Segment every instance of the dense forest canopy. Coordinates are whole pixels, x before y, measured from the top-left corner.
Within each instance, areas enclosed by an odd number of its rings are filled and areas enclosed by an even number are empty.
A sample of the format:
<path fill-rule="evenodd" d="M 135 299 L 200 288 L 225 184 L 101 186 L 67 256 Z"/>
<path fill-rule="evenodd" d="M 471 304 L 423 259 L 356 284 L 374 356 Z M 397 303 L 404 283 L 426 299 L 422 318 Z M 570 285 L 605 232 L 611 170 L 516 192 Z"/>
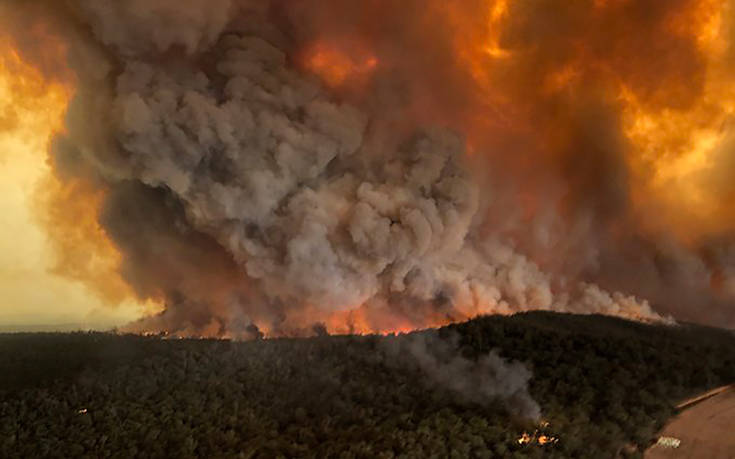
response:
<path fill-rule="evenodd" d="M 642 324 L 608 317 L 533 312 L 509 317 L 490 316 L 436 330 L 393 336 L 325 336 L 309 339 L 285 339 L 244 342 L 179 339 L 98 333 L 0 335 L 0 457 L 195 457 L 614 457 L 619 451 L 638 456 L 673 412 L 677 401 L 700 390 L 735 381 L 735 337 L 732 332 L 690 325 L 667 326 Z M 453 349 L 462 364 L 453 367 L 467 372 L 493 354 L 502 359 L 509 368 L 530 370 L 516 388 L 492 398 L 427 374 L 428 368 L 402 346 L 418 339 L 428 348 Z M 514 397 L 523 396 L 524 383 L 542 413 L 538 419 L 530 420 Z M 540 445 L 540 436 L 559 440 Z M 533 440 L 519 445 L 524 432 Z M 479 378 L 476 385 L 495 384 Z"/>

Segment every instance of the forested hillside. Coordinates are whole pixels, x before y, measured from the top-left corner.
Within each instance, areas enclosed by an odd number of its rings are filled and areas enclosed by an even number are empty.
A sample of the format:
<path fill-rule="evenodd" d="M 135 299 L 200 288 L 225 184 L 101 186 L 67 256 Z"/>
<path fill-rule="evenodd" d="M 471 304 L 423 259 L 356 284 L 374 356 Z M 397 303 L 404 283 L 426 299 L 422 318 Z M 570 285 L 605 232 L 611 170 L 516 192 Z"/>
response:
<path fill-rule="evenodd" d="M 416 343 L 416 337 L 342 336 L 241 342 L 169 339 L 97 333 L 0 335 L 0 457 L 381 457 L 614 457 L 625 445 L 647 445 L 659 427 L 673 414 L 675 401 L 701 390 L 735 381 L 735 338 L 731 332 L 694 326 L 656 326 L 597 316 L 578 316 L 535 312 L 508 317 L 487 317 L 421 334 L 425 348 L 453 349 L 459 358 L 433 376 L 402 343 Z M 501 383 L 473 373 L 473 366 L 488 365 L 491 373 L 497 369 L 496 354 L 508 363 L 505 383 L 513 376 L 516 386 L 498 387 L 498 399 L 489 398 L 481 385 Z M 540 419 L 526 419 L 532 409 L 519 388 L 527 383 L 531 398 L 541 407 Z M 525 431 L 530 435 L 527 445 L 517 442 Z M 523 362 L 531 372 L 525 380 L 522 365 L 513 362 Z M 540 445 L 539 436 L 559 440 Z"/>

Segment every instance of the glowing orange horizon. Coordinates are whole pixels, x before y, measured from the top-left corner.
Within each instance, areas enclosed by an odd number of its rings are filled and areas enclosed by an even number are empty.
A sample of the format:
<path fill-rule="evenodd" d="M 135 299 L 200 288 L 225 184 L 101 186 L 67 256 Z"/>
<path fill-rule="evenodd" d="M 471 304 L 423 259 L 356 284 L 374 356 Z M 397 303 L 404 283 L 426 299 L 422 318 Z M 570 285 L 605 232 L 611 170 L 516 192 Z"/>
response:
<path fill-rule="evenodd" d="M 8 260 L 17 259 L 22 261 L 23 267 L 1 267 L 10 270 L 20 270 L 14 283 L 18 288 L 34 282 L 37 289 L 48 290 L 47 294 L 76 304 L 57 306 L 50 304 L 11 304 L 16 310 L 0 311 L 0 315 L 24 322 L 50 320 L 45 318 L 33 319 L 33 311 L 47 309 L 49 316 L 69 317 L 68 321 L 77 320 L 73 312 L 80 308 L 88 310 L 79 320 L 86 321 L 119 322 L 124 315 L 139 308 L 130 290 L 118 273 L 122 256 L 105 234 L 97 219 L 103 196 L 101 192 L 79 181 L 62 181 L 52 172 L 48 152 L 56 136 L 64 133 L 67 108 L 74 95 L 74 85 L 68 81 L 48 78 L 24 60 L 20 53 L 9 45 L 10 40 L 3 40 L 0 46 L 0 139 L 6 147 L 1 160 L 10 176 L 4 178 L 5 184 L 15 190 L 15 197 L 3 204 L 16 206 L 17 212 L 6 216 L 8 223 L 22 229 L 23 233 L 15 236 L 22 242 L 13 245 L 5 255 Z M 7 300 L 28 301 L 32 292 L 19 292 L 11 285 L 1 286 Z M 64 62 L 65 46 L 50 38 L 46 53 L 62 53 L 54 58 Z M 125 307 L 104 312 L 101 305 L 116 306 L 125 303 Z M 11 318 L 20 310 L 29 310 L 18 319 Z M 127 315 L 125 321 L 135 317 Z"/>

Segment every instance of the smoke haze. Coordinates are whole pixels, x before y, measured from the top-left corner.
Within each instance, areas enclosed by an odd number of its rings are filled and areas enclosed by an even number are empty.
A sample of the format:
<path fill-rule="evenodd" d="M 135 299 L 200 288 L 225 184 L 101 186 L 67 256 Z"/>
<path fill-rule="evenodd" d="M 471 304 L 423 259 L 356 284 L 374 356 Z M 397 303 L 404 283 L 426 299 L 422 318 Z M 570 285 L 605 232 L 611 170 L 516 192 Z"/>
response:
<path fill-rule="evenodd" d="M 79 202 L 90 203 L 104 234 L 80 239 L 108 238 L 120 254 L 117 272 L 100 274 L 75 256 L 67 228 L 76 228 L 74 213 L 52 212 L 46 224 L 72 275 L 89 283 L 111 302 L 119 301 L 121 278 L 136 298 L 161 302 L 164 311 L 129 325 L 134 331 L 166 331 L 182 335 L 247 337 L 314 334 L 315 323 L 332 333 L 403 331 L 449 323 L 478 315 L 539 309 L 606 314 L 648 320 L 684 319 L 735 327 L 735 246 L 732 234 L 732 158 L 730 120 L 735 86 L 727 72 L 732 64 L 729 1 L 592 0 L 562 4 L 554 1 L 316 1 L 181 0 L 133 1 L 70 0 L 65 2 L 1 2 L 1 20 L 20 55 L 48 77 L 74 88 L 64 131 L 56 137 L 49 161 L 64 191 L 48 186 L 39 206 L 58 209 Z"/>
<path fill-rule="evenodd" d="M 495 350 L 481 356 L 476 361 L 462 356 L 459 344 L 460 337 L 455 333 L 441 339 L 435 330 L 406 335 L 386 337 L 381 343 L 389 363 L 404 368 L 416 368 L 425 375 L 427 385 L 434 386 L 447 390 L 458 396 L 457 400 L 485 405 L 499 399 L 512 414 L 524 419 L 540 420 L 541 414 L 540 407 L 531 397 L 528 391 L 528 383 L 532 376 L 531 372 L 520 362 L 508 362 L 502 359 Z"/>

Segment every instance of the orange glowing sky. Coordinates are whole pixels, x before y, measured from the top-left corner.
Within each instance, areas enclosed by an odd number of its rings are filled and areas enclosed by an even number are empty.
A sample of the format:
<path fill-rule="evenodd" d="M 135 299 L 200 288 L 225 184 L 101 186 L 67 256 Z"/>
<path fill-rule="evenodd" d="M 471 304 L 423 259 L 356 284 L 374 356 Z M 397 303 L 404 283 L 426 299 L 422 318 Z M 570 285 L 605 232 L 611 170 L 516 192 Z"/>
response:
<path fill-rule="evenodd" d="M 462 128 L 470 145 L 483 144 L 478 133 L 486 133 L 496 108 L 514 128 L 530 122 L 523 103 L 535 103 L 582 86 L 584 78 L 602 80 L 600 85 L 619 106 L 623 134 L 626 138 L 625 161 L 630 173 L 629 190 L 636 218 L 655 231 L 663 228 L 686 241 L 695 241 L 699 236 L 735 229 L 734 193 L 723 159 L 734 144 L 733 116 L 735 111 L 731 12 L 731 0 L 698 0 L 682 8 L 682 17 L 673 17 L 666 25 L 677 34 L 694 39 L 704 69 L 701 93 L 683 106 L 658 100 L 659 93 L 675 100 L 678 88 L 668 88 L 663 78 L 654 96 L 635 86 L 637 80 L 618 68 L 630 51 L 623 42 L 619 51 L 590 52 L 582 39 L 568 61 L 547 63 L 548 72 L 540 77 L 542 89 L 525 101 L 507 75 L 526 66 L 512 67 L 518 50 L 504 45 L 501 34 L 515 12 L 512 0 L 488 0 L 480 5 L 484 14 L 460 2 L 429 2 L 431 8 L 438 8 L 456 33 L 451 44 L 456 62 L 473 78 L 471 92 L 478 112 L 446 111 L 459 119 L 452 128 Z M 120 255 L 96 222 L 97 207 L 102 198 L 80 183 L 61 183 L 53 177 L 46 161 L 50 141 L 63 127 L 64 114 L 74 89 L 45 79 L 40 73 L 22 62 L 13 50 L 0 44 L 0 215 L 4 216 L 0 231 L 0 325 L 56 324 L 77 323 L 98 327 L 126 323 L 156 308 L 151 304 L 137 302 L 117 274 Z M 367 89 L 374 74 L 391 71 L 378 50 L 372 51 L 368 43 L 332 42 L 328 37 L 307 45 L 300 66 L 338 93 Z M 628 0 L 598 0 L 587 5 L 603 14 Z M 555 136 L 541 132 L 545 127 L 529 126 L 544 144 Z M 357 306 L 350 321 L 365 322 Z M 341 315 L 336 315 L 332 330 L 345 323 Z M 584 32 L 597 38 L 595 30 Z M 446 319 L 436 318 L 437 325 Z"/>
<path fill-rule="evenodd" d="M 62 129 L 64 115 L 71 90 L 56 83 L 44 81 L 40 74 L 24 64 L 11 49 L 3 46 L 0 50 L 0 213 L 3 217 L 0 236 L 0 327 L 22 329 L 30 325 L 57 325 L 100 328 L 123 324 L 139 316 L 146 307 L 124 297 L 111 298 L 94 291 L 65 273 L 59 272 L 59 264 L 63 263 L 48 236 L 48 231 L 41 222 L 45 217 L 37 202 L 44 194 L 43 187 L 58 186 L 46 162 L 48 145 L 54 133 Z M 98 268 L 112 248 L 104 239 L 97 239 L 97 253 L 89 253 L 87 244 L 76 247 L 75 256 Z M 63 211 L 76 211 L 76 231 L 83 231 L 86 225 L 94 227 L 94 213 L 85 215 L 78 210 L 67 208 Z M 105 275 L 103 265 L 100 274 Z"/>

